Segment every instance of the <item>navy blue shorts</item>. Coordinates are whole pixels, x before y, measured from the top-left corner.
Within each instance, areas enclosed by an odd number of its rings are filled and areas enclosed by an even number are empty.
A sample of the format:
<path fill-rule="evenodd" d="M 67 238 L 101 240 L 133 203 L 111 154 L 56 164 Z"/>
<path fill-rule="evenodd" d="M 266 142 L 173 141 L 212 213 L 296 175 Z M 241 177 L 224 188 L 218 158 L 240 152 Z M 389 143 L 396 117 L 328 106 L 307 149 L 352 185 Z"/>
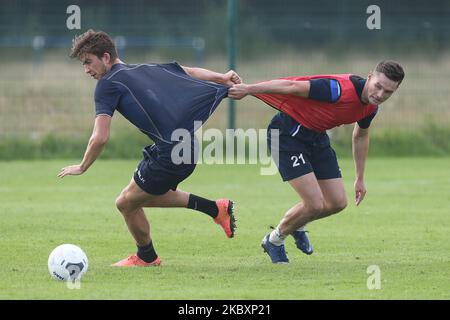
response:
<path fill-rule="evenodd" d="M 330 141 L 326 132 L 321 133 L 305 128 L 288 115 L 283 113 L 278 113 L 269 124 L 267 136 L 269 149 L 276 146 L 274 138 L 272 136 L 271 129 L 279 129 L 279 158 L 278 160 L 272 151 L 272 155 L 277 165 L 283 181 L 288 181 L 306 174 L 313 172 L 318 180 L 341 178 L 341 173 L 338 164 L 335 152 L 330 145 Z"/>
<path fill-rule="evenodd" d="M 171 147 L 161 147 L 154 144 L 153 145 L 145 147 L 143 151 L 144 159 L 139 164 L 134 174 L 134 180 L 138 186 L 146 192 L 153 195 L 160 195 L 164 194 L 170 190 L 176 190 L 179 183 L 186 179 L 195 169 L 196 163 L 188 164 L 174 164 L 171 159 Z"/>

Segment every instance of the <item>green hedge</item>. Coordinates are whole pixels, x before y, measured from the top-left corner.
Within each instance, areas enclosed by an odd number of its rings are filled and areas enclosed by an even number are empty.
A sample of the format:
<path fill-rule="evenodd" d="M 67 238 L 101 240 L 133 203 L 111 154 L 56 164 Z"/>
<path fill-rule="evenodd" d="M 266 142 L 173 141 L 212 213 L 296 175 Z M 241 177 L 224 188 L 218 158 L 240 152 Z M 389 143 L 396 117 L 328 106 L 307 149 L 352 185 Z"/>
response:
<path fill-rule="evenodd" d="M 396 157 L 407 156 L 418 156 L 422 157 L 433 156 L 450 156 L 450 127 L 438 126 L 432 123 L 429 123 L 416 130 L 388 129 L 375 129 L 371 132 L 369 152 L 370 156 Z M 351 156 L 351 132 L 346 140 L 340 137 L 334 140 L 333 145 L 337 153 L 341 156 Z"/>
<path fill-rule="evenodd" d="M 0 160 L 22 160 L 60 158 L 82 158 L 84 154 L 88 140 L 79 138 L 71 138 L 49 135 L 44 138 L 39 140 L 35 140 L 24 138 L 11 138 L 0 141 Z M 112 136 L 101 156 L 103 158 L 120 158 L 124 159 L 131 158 L 137 158 L 141 157 L 141 149 L 152 142 L 143 135 L 131 134 L 119 136 Z"/>
<path fill-rule="evenodd" d="M 369 155 L 374 156 L 390 156 L 394 157 L 403 156 L 450 156 L 450 128 L 429 123 L 416 130 L 409 130 L 375 129 L 371 134 Z M 58 137 L 53 135 L 49 135 L 39 140 L 28 138 L 9 138 L 0 140 L 0 160 L 21 160 L 63 158 L 82 158 L 87 144 L 87 139 Z M 142 156 L 141 149 L 152 142 L 147 137 L 137 132 L 118 134 L 111 137 L 101 157 L 105 159 L 117 158 L 122 159 L 137 159 Z M 332 145 L 340 157 L 351 157 L 351 130 L 345 130 L 332 136 Z"/>

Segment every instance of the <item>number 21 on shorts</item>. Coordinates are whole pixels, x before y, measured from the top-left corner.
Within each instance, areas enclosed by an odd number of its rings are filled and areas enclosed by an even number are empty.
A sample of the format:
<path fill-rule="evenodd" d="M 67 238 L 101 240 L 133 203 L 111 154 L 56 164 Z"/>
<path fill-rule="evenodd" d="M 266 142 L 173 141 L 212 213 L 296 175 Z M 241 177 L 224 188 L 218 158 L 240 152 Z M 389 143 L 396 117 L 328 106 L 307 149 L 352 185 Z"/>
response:
<path fill-rule="evenodd" d="M 301 152 L 299 156 L 293 155 L 295 156 L 291 156 L 291 160 L 293 161 L 292 167 L 295 167 L 300 165 L 299 161 L 300 159 L 303 164 L 306 164 L 305 159 L 304 161 L 303 155 Z"/>

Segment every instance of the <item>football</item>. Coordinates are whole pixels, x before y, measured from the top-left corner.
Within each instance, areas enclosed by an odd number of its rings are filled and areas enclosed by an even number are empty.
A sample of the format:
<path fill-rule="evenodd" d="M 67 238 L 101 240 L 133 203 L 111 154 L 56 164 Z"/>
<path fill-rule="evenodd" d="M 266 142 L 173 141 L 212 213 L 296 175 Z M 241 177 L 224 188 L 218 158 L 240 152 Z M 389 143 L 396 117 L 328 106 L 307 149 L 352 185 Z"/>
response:
<path fill-rule="evenodd" d="M 75 245 L 71 244 L 62 244 L 55 248 L 50 254 L 48 260 L 48 269 L 50 274 L 55 280 L 66 281 L 79 281 L 84 275 L 88 269 L 88 259 L 86 255 L 83 250 L 79 247 Z"/>

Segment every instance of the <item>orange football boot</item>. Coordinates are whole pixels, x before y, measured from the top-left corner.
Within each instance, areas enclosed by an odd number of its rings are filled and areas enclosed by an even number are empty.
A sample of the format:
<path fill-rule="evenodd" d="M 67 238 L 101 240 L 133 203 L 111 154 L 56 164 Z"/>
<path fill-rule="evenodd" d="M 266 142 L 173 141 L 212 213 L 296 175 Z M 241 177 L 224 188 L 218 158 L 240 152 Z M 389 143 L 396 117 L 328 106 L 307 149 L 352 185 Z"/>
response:
<path fill-rule="evenodd" d="M 218 208 L 218 214 L 216 218 L 214 218 L 214 222 L 222 227 L 225 233 L 228 238 L 233 238 L 236 227 L 234 213 L 234 202 L 230 200 L 226 199 L 220 199 L 215 201 Z"/>
<path fill-rule="evenodd" d="M 158 266 L 162 263 L 161 262 L 160 258 L 158 257 L 153 261 L 149 263 L 146 262 L 141 259 L 135 254 L 131 255 L 131 256 L 111 265 L 111 266 L 120 267 L 131 267 L 136 266 L 141 267 Z"/>

